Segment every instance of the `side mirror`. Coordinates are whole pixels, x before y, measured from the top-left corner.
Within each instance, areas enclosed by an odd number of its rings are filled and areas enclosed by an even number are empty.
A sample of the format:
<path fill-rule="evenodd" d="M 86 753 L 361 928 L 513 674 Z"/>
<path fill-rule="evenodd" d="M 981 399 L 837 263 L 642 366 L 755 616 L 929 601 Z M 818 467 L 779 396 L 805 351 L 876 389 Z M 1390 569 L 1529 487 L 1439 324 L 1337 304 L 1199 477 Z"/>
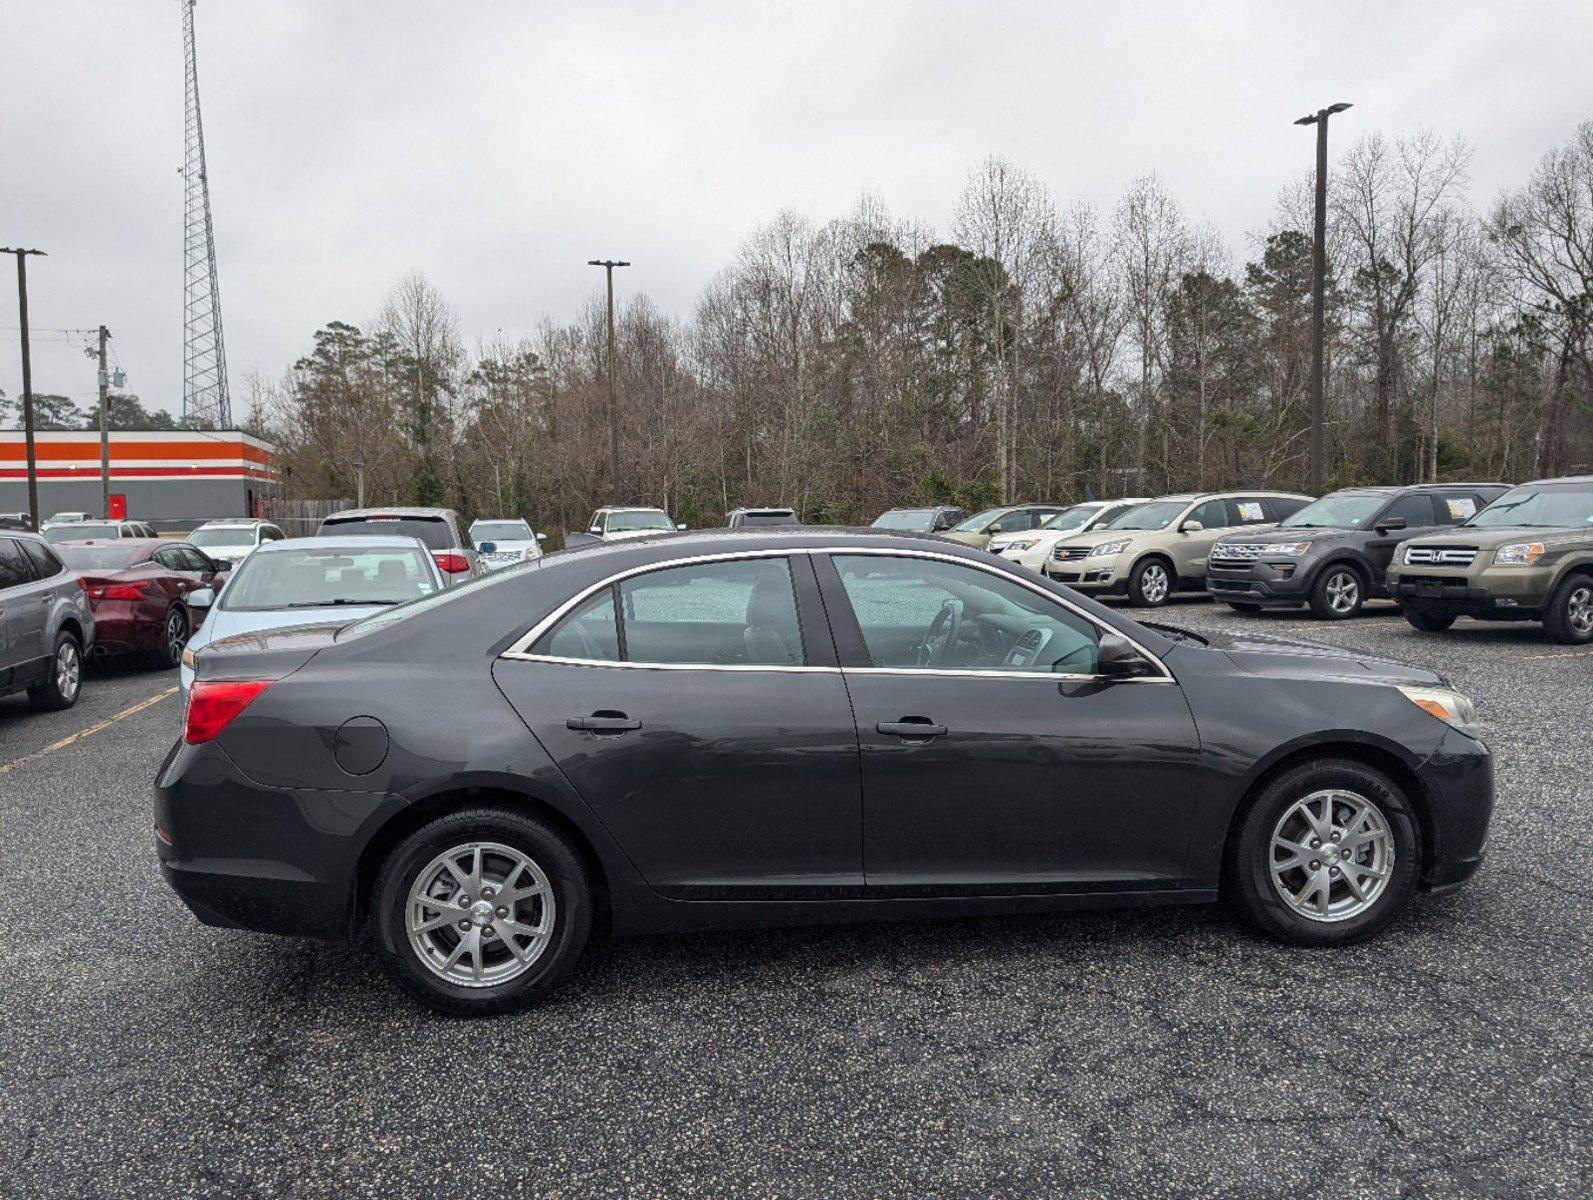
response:
<path fill-rule="evenodd" d="M 687 525 L 684 523 L 677 523 L 675 527 L 677 531 L 684 531 L 687 529 Z"/>
<path fill-rule="evenodd" d="M 587 532 L 594 536 L 602 536 L 602 527 L 598 525 L 594 525 L 589 528 Z"/>
<path fill-rule="evenodd" d="M 535 540 L 539 542 L 546 541 L 548 535 L 544 532 L 539 532 L 535 534 Z"/>
<path fill-rule="evenodd" d="M 1377 524 L 1376 530 L 1380 535 L 1391 531 L 1402 530 L 1408 528 L 1408 520 L 1402 517 L 1389 517 Z"/>
<path fill-rule="evenodd" d="M 196 589 L 187 594 L 186 602 L 190 608 L 208 609 L 213 605 L 215 598 L 215 592 L 213 588 L 205 587 Z"/>
<path fill-rule="evenodd" d="M 1122 635 L 1114 632 L 1103 632 L 1098 643 L 1098 674 L 1108 679 L 1126 679 L 1148 676 L 1156 673 L 1154 665 L 1135 645 Z"/>
<path fill-rule="evenodd" d="M 1205 527 L 1201 521 L 1195 520 L 1187 520 L 1180 527 L 1180 531 L 1188 533 L 1203 531 Z"/>
<path fill-rule="evenodd" d="M 486 541 L 478 544 L 478 551 L 482 553 L 494 553 L 496 550 L 496 543 L 491 541 Z"/>

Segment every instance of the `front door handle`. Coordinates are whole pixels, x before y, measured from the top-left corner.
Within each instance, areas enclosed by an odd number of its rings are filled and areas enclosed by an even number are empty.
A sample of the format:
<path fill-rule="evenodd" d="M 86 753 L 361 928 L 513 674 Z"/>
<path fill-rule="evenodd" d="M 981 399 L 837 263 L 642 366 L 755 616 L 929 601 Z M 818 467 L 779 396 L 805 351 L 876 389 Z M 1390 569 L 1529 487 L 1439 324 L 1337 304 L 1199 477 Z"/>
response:
<path fill-rule="evenodd" d="M 610 710 L 600 710 L 588 716 L 575 716 L 567 718 L 566 727 L 571 730 L 586 731 L 605 733 L 620 733 L 640 729 L 642 724 L 640 720 L 630 718 L 622 712 Z"/>
<path fill-rule="evenodd" d="M 918 716 L 907 716 L 898 721 L 879 722 L 875 725 L 878 733 L 908 738 L 927 739 L 944 735 L 949 731 L 946 725 L 933 723 L 929 718 Z"/>

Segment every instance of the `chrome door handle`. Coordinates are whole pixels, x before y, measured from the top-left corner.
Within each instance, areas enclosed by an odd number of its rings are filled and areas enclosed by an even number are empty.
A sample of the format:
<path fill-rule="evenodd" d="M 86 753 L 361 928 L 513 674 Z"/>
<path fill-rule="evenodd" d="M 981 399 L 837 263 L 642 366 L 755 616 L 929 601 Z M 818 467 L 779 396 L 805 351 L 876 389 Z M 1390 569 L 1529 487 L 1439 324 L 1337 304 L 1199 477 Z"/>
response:
<path fill-rule="evenodd" d="M 610 711 L 600 711 L 587 716 L 573 716 L 566 719 L 566 727 L 571 730 L 607 733 L 620 733 L 640 729 L 642 724 L 641 720 L 629 718 L 625 713 Z"/>
<path fill-rule="evenodd" d="M 898 721 L 876 723 L 876 731 L 882 734 L 899 736 L 904 738 L 927 739 L 944 735 L 948 732 L 948 727 L 942 724 L 937 724 L 924 717 L 905 717 Z"/>

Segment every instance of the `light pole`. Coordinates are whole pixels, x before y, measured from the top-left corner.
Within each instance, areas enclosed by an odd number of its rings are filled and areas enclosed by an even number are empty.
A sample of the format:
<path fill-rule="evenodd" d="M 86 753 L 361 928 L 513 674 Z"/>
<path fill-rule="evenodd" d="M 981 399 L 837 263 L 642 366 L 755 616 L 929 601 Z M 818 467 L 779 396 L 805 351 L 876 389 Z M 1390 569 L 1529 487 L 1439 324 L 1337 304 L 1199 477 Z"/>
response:
<path fill-rule="evenodd" d="M 611 503 L 617 504 L 620 500 L 619 433 L 616 392 L 615 316 L 614 302 L 613 271 L 616 267 L 628 267 L 630 262 L 615 260 L 589 260 L 588 265 L 603 267 L 606 271 L 607 285 L 607 348 L 608 398 L 611 448 Z"/>
<path fill-rule="evenodd" d="M 14 254 L 17 262 L 23 399 L 23 418 L 25 435 L 28 503 L 32 528 L 36 533 L 40 523 L 39 518 L 33 401 L 31 382 L 31 364 L 25 260 L 28 255 L 43 256 L 45 252 L 35 249 L 3 247 L 0 252 Z"/>
<path fill-rule="evenodd" d="M 1313 254 L 1312 381 L 1309 492 L 1321 496 L 1324 484 L 1324 404 L 1325 382 L 1324 344 L 1326 201 L 1328 124 L 1330 116 L 1348 109 L 1352 104 L 1340 102 L 1298 119 L 1296 125 L 1317 125 L 1315 200 L 1315 222 Z"/>

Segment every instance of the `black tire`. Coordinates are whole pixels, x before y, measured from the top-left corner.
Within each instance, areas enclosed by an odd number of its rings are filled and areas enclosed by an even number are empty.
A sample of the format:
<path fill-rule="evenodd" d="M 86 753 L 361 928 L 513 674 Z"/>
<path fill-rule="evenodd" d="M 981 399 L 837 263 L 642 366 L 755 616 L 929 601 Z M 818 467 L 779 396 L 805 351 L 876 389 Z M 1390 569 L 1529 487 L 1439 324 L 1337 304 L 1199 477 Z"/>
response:
<path fill-rule="evenodd" d="M 1404 607 L 1402 611 L 1409 624 L 1421 631 L 1431 633 L 1443 632 L 1451 627 L 1457 618 L 1454 614 L 1436 613 L 1412 607 Z"/>
<path fill-rule="evenodd" d="M 1265 785 L 1248 803 L 1228 846 L 1224 872 L 1224 897 L 1249 924 L 1269 937 L 1293 945 L 1319 947 L 1349 944 L 1374 936 L 1398 916 L 1415 890 L 1421 858 L 1421 833 L 1410 801 L 1386 775 L 1354 760 L 1324 758 L 1293 766 Z M 1393 860 L 1382 888 L 1364 909 L 1328 919 L 1308 918 L 1284 899 L 1273 876 L 1273 834 L 1297 802 L 1325 790 L 1352 793 L 1377 809 L 1389 831 L 1379 840 L 1392 839 Z M 1341 873 L 1331 879 L 1329 895 L 1341 896 L 1330 904 L 1354 903 Z M 1308 863 L 1290 878 L 1309 879 Z M 1358 873 L 1361 884 L 1369 890 L 1377 885 Z M 1339 814 L 1347 811 L 1341 802 L 1334 807 Z M 1311 892 L 1309 898 L 1321 897 L 1321 892 Z"/>
<path fill-rule="evenodd" d="M 47 682 L 28 688 L 27 695 L 32 708 L 44 711 L 63 710 L 74 706 L 81 692 L 83 662 L 80 643 L 71 632 L 63 630 L 57 636 L 52 652 Z"/>
<path fill-rule="evenodd" d="M 1134 566 L 1127 581 L 1126 594 L 1129 604 L 1135 607 L 1160 607 L 1166 603 L 1177 586 L 1177 573 L 1167 560 L 1151 555 Z"/>
<path fill-rule="evenodd" d="M 1243 615 L 1252 616 L 1259 614 L 1262 608 L 1258 605 L 1233 602 L 1228 602 L 1231 609 Z"/>
<path fill-rule="evenodd" d="M 384 863 L 375 884 L 369 929 L 374 947 L 391 977 L 410 995 L 437 1011 L 457 1016 L 489 1016 L 519 1010 L 540 1000 L 565 980 L 581 956 L 591 934 L 594 906 L 592 884 L 579 856 L 562 834 L 535 815 L 496 808 L 476 808 L 449 814 L 417 830 L 393 849 Z M 476 842 L 497 843 L 530 859 L 546 878 L 553 896 L 552 932 L 531 965 L 502 983 L 476 986 L 451 982 L 425 963 L 409 937 L 405 919 L 411 891 L 436 858 L 454 848 Z M 460 940 L 450 924 L 441 934 Z M 530 919 L 517 910 L 515 919 Z M 482 873 L 491 878 L 491 867 Z"/>
<path fill-rule="evenodd" d="M 180 605 L 172 605 L 163 621 L 160 646 L 150 654 L 152 663 L 159 669 L 172 670 L 180 666 L 183 650 L 191 633 L 188 617 Z"/>
<path fill-rule="evenodd" d="M 1331 563 L 1319 571 L 1309 593 L 1308 604 L 1313 614 L 1321 620 L 1345 620 L 1358 615 L 1364 604 L 1367 592 L 1367 582 L 1362 572 L 1348 562 Z"/>
<path fill-rule="evenodd" d="M 1543 625 L 1550 641 L 1562 644 L 1585 644 L 1593 642 L 1593 607 L 1593 575 L 1570 575 L 1557 587 L 1544 610 Z"/>

